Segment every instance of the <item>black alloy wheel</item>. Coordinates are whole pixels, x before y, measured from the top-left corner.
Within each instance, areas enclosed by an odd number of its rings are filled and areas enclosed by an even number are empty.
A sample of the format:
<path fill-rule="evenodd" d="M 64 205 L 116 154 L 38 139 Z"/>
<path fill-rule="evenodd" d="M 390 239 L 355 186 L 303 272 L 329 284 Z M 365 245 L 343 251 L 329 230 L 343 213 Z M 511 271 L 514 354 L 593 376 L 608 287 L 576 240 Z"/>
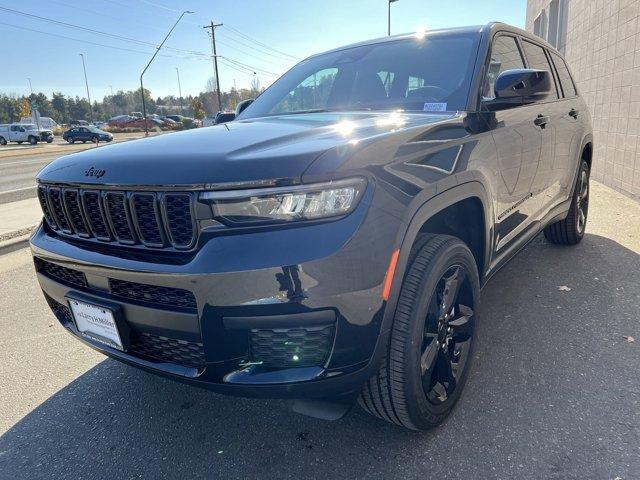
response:
<path fill-rule="evenodd" d="M 429 402 L 435 405 L 439 405 L 447 401 L 457 388 L 458 380 L 466 365 L 470 349 L 474 326 L 474 313 L 471 307 L 464 303 L 470 303 L 468 276 L 464 266 L 454 265 L 448 269 L 438 282 L 436 289 L 432 296 L 425 321 L 420 364 L 423 388 Z"/>
<path fill-rule="evenodd" d="M 380 418 L 412 430 L 425 430 L 439 425 L 450 413 L 459 399 L 469 373 L 472 358 L 475 327 L 478 321 L 477 311 L 480 299 L 480 281 L 475 258 L 465 243 L 456 237 L 444 235 L 424 235 L 412 248 L 404 278 L 396 279 L 401 285 L 391 328 L 389 344 L 385 359 L 381 364 L 377 373 L 366 382 L 361 391 L 359 403 L 368 412 Z"/>
<path fill-rule="evenodd" d="M 546 239 L 552 243 L 562 245 L 576 245 L 581 241 L 585 233 L 588 216 L 590 190 L 589 185 L 590 170 L 588 164 L 585 160 L 581 160 L 580 166 L 576 180 L 571 204 L 566 218 L 555 222 L 545 227 L 544 232 Z"/>
<path fill-rule="evenodd" d="M 589 205 L 589 178 L 588 171 L 584 169 L 581 169 L 578 181 L 576 203 L 576 219 L 578 232 L 583 235 L 586 227 Z"/>

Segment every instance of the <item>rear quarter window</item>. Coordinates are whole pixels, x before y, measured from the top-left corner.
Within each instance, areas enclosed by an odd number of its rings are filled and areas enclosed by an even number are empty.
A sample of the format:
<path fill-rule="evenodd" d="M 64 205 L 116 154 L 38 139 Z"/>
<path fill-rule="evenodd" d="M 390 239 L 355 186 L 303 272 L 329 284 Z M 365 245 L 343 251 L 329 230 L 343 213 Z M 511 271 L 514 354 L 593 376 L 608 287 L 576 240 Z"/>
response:
<path fill-rule="evenodd" d="M 574 83 L 567 66 L 565 61 L 559 55 L 554 52 L 551 52 L 552 59 L 558 73 L 559 79 L 565 98 L 577 96 L 577 91 Z"/>

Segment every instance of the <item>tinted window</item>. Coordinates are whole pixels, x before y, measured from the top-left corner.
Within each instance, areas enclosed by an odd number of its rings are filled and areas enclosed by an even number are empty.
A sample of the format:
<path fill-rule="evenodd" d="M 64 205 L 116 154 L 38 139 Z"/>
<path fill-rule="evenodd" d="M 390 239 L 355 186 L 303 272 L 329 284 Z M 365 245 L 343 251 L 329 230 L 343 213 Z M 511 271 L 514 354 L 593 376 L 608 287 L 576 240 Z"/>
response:
<path fill-rule="evenodd" d="M 567 66 L 565 62 L 559 55 L 552 51 L 552 58 L 557 70 L 562 89 L 565 97 L 572 97 L 577 95 L 577 92 L 575 86 L 571 77 Z"/>
<path fill-rule="evenodd" d="M 517 69 L 521 69 L 525 68 L 524 62 L 520 51 L 514 37 L 502 35 L 496 38 L 493 43 L 492 47 L 489 67 L 485 84 L 485 89 L 482 95 L 486 98 L 495 98 L 494 90 L 495 81 L 499 74 L 506 70 Z"/>
<path fill-rule="evenodd" d="M 546 71 L 551 75 L 552 70 L 545 52 L 545 49 L 524 39 L 523 44 L 524 51 L 528 64 L 529 68 Z M 556 98 L 560 98 L 559 97 L 556 90 Z"/>
<path fill-rule="evenodd" d="M 245 118 L 286 113 L 296 113 L 321 110 L 347 110 L 352 109 L 424 111 L 426 103 L 436 103 L 438 108 L 452 111 L 465 109 L 479 38 L 477 33 L 453 35 L 428 34 L 423 38 L 414 37 L 388 42 L 359 46 L 319 55 L 305 60 L 294 67 L 278 80 L 261 95 L 238 118 Z"/>

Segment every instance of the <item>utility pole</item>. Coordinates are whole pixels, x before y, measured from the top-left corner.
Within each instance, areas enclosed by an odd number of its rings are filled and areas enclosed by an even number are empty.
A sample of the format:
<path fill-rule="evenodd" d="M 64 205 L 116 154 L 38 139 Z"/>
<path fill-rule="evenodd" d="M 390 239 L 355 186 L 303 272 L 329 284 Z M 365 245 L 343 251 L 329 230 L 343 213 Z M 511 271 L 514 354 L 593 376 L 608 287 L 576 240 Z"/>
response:
<path fill-rule="evenodd" d="M 32 78 L 28 77 L 27 78 L 29 84 L 30 90 L 31 95 L 33 95 L 33 90 L 32 86 L 31 79 Z"/>
<path fill-rule="evenodd" d="M 175 67 L 175 68 L 177 75 L 178 84 L 179 90 L 179 95 L 181 110 L 181 115 L 184 115 L 183 99 L 182 96 L 180 78 L 179 71 L 178 67 Z"/>
<path fill-rule="evenodd" d="M 90 115 L 89 122 L 92 123 L 93 119 L 92 107 L 89 90 L 87 76 L 85 63 L 84 54 L 80 52 L 79 56 L 80 55 L 82 59 L 83 68 L 85 79 L 86 88 L 89 106 L 90 111 Z"/>
<path fill-rule="evenodd" d="M 145 136 L 148 136 L 148 125 L 146 113 L 146 105 L 145 101 L 143 81 L 143 77 L 145 73 L 157 55 L 164 44 L 185 14 L 191 14 L 195 12 L 189 11 L 183 11 L 177 20 L 167 34 L 160 45 L 157 48 L 155 52 L 142 72 L 140 76 L 141 94 L 142 98 L 143 116 L 145 128 Z"/>
<path fill-rule="evenodd" d="M 391 4 L 396 2 L 399 0 L 388 0 L 388 36 L 391 36 Z"/>
<path fill-rule="evenodd" d="M 214 24 L 212 20 L 209 26 L 204 26 L 203 29 L 211 29 L 212 46 L 213 54 L 214 68 L 216 84 L 217 96 L 220 111 L 222 110 L 221 95 L 219 77 L 218 64 L 218 60 L 216 47 L 215 36 L 215 28 L 223 25 L 222 23 Z"/>

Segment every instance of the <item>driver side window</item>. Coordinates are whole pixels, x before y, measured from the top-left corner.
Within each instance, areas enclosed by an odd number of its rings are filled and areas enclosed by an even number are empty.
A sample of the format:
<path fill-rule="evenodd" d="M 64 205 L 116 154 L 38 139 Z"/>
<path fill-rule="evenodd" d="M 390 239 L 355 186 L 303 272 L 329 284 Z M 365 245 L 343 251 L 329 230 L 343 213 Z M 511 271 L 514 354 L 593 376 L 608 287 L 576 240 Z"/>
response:
<path fill-rule="evenodd" d="M 483 94 L 483 99 L 491 99 L 495 98 L 494 88 L 496 79 L 500 73 L 507 70 L 516 69 L 524 69 L 525 67 L 523 58 L 517 43 L 515 37 L 504 35 L 500 35 L 494 39 L 491 51 L 490 61 L 484 85 Z"/>

